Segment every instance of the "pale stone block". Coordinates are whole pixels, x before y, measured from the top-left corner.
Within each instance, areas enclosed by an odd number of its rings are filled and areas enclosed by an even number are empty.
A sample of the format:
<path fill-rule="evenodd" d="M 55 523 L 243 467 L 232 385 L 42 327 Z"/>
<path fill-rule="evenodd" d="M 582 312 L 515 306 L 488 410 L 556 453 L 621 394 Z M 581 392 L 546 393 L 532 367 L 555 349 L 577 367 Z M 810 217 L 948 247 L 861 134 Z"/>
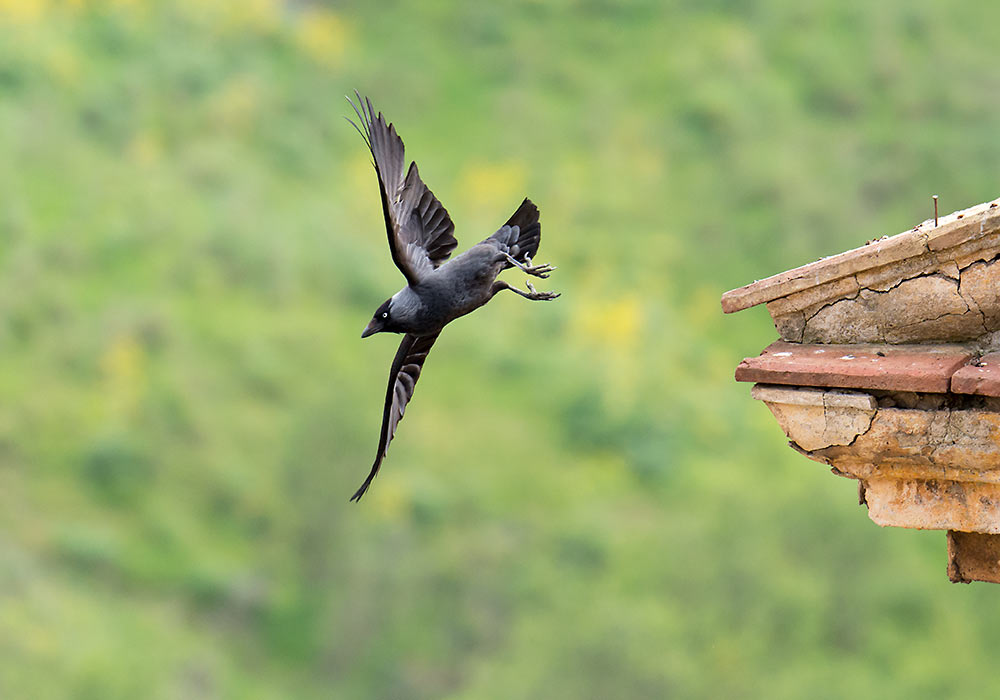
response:
<path fill-rule="evenodd" d="M 1000 484 L 933 480 L 875 478 L 864 481 L 864 493 L 870 518 L 879 525 L 921 529 L 935 529 L 1000 534 Z"/>
<path fill-rule="evenodd" d="M 777 314 L 781 315 L 805 309 L 817 304 L 833 300 L 854 296 L 859 290 L 858 282 L 853 275 L 820 285 L 768 302 L 768 308 L 772 315 Z"/>
<path fill-rule="evenodd" d="M 937 257 L 929 253 L 905 260 L 859 272 L 856 276 L 859 286 L 874 291 L 885 291 L 897 285 L 903 280 L 936 272 L 942 264 Z M 957 273 L 953 277 L 957 278 Z M 954 263 L 950 264 L 954 267 Z"/>
<path fill-rule="evenodd" d="M 971 340 L 978 338 L 986 332 L 982 315 L 970 307 L 959 292 L 959 281 L 936 274 L 905 280 L 884 293 L 863 289 L 856 298 L 842 300 L 825 307 L 806 320 L 802 341 L 808 343 L 872 343 L 883 342 L 893 344 Z"/>
<path fill-rule="evenodd" d="M 725 293 L 722 298 L 722 308 L 725 313 L 731 313 L 762 303 L 785 297 L 795 293 L 869 269 L 920 255 L 927 252 L 925 234 L 911 230 L 837 255 L 826 258 Z"/>
<path fill-rule="evenodd" d="M 961 268 L 976 260 L 993 258 L 1000 249 L 1000 207 L 995 200 L 941 217 L 936 228 L 932 221 L 925 221 L 908 231 L 886 238 L 873 241 L 864 246 L 822 259 L 727 292 L 723 296 L 721 301 L 724 312 L 731 313 L 762 303 L 783 300 L 798 294 L 815 299 L 809 303 L 793 300 L 780 304 L 775 313 L 782 315 L 793 310 L 800 310 L 816 303 L 817 295 L 827 294 L 828 290 L 814 291 L 821 286 L 841 284 L 842 279 L 856 276 L 859 287 L 883 289 L 916 274 L 926 274 L 938 269 L 932 261 L 953 262 Z M 828 296 L 835 300 L 838 294 Z M 849 291 L 839 296 L 853 294 Z"/>
<path fill-rule="evenodd" d="M 869 429 L 862 434 L 848 447 L 833 446 L 815 451 L 815 457 L 826 461 L 839 470 L 856 478 L 938 479 L 1000 483 L 1000 413 L 983 409 L 929 410 L 890 408 L 880 407 L 873 418 Z"/>
<path fill-rule="evenodd" d="M 985 326 L 984 333 L 1000 329 L 1000 261 L 994 261 L 989 263 L 979 262 L 973 264 L 962 271 L 961 276 L 960 290 L 961 296 L 977 308 L 982 313 Z"/>
<path fill-rule="evenodd" d="M 805 324 L 805 315 L 801 312 L 794 312 L 782 315 L 777 315 L 772 312 L 772 318 L 776 329 L 782 339 L 788 342 L 801 342 L 803 335 Z"/>
<path fill-rule="evenodd" d="M 751 391 L 752 398 L 764 401 L 787 436 L 804 450 L 811 451 L 834 445 L 848 445 L 869 428 L 877 406 L 873 397 L 859 392 L 835 391 L 755 385 Z"/>

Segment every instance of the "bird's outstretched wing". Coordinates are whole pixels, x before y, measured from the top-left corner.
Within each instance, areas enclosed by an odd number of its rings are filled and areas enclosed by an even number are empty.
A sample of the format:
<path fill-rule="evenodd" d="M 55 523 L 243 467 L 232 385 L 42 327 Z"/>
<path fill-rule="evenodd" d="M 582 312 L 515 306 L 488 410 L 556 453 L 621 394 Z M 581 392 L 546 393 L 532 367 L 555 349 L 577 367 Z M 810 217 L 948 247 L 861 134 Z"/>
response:
<path fill-rule="evenodd" d="M 416 164 L 412 161 L 404 177 L 404 146 L 393 125 L 387 123 L 381 112 L 376 115 L 369 98 L 363 98 L 355 91 L 360 107 L 348 99 L 360 120 L 360 125 L 348 120 L 360 133 L 371 151 L 380 187 L 383 211 L 391 254 L 394 262 L 403 273 L 410 285 L 414 285 L 426 274 L 445 262 L 458 243 L 453 234 L 454 226 L 446 209 L 421 180 Z"/>
<path fill-rule="evenodd" d="M 386 454 L 388 446 L 411 398 L 426 357 L 440 333 L 427 336 L 404 335 L 391 366 L 386 395 L 379 443 L 376 457 L 368 477 L 350 500 L 358 501 L 365 493 L 378 472 L 380 465 Z"/>

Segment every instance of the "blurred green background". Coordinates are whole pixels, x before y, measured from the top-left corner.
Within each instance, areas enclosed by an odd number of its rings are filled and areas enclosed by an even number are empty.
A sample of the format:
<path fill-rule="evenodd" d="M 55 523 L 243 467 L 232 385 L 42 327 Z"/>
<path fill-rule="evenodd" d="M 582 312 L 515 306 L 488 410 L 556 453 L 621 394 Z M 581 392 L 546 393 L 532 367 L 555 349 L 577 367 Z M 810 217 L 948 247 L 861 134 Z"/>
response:
<path fill-rule="evenodd" d="M 7 698 L 937 698 L 997 695 L 998 587 L 947 583 L 943 533 L 878 529 L 856 504 L 856 487 L 791 451 L 765 408 L 732 380 L 733 367 L 777 337 L 764 309 L 723 317 L 718 306 L 722 291 L 901 230 L 929 217 L 932 192 L 949 212 L 1000 194 L 1000 78 L 995 47 L 1000 5 L 972 1 L 558 2 L 120 2 L 0 0 L 0 696 Z M 347 502 L 371 464 L 394 337 L 358 338 L 371 312 L 403 282 L 388 256 L 375 179 L 362 141 L 343 119 L 352 89 L 367 93 L 398 127 L 425 180 L 450 210 L 462 248 L 487 236 L 529 195 L 541 208 L 544 235 L 539 260 L 560 265 L 546 286 L 564 293 L 555 304 L 531 304 L 508 294 L 445 330 L 379 477 L 360 507 Z"/>

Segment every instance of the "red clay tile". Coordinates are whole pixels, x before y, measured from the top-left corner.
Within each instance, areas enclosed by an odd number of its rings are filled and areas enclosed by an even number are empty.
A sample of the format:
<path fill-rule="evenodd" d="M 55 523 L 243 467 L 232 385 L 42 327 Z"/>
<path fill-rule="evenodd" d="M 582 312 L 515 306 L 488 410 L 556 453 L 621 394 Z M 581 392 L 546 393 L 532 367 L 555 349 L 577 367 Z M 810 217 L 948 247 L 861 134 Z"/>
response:
<path fill-rule="evenodd" d="M 953 393 L 982 395 L 994 397 L 1000 397 L 1000 353 L 993 353 L 983 356 L 978 364 L 970 364 L 961 368 L 951 377 L 951 389 Z"/>
<path fill-rule="evenodd" d="M 743 360 L 736 369 L 736 381 L 805 386 L 815 386 L 943 393 L 949 392 L 951 376 L 971 359 L 972 354 L 959 347 L 942 348 L 913 346 L 869 345 L 826 345 L 800 344 L 777 341 L 764 350 L 760 356 Z"/>

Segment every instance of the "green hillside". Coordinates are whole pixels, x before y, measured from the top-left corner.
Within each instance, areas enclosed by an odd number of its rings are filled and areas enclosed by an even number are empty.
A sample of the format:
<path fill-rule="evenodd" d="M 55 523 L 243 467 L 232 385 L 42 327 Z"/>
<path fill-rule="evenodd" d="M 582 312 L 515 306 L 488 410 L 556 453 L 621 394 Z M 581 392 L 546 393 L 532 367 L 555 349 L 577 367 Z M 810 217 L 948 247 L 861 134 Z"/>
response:
<path fill-rule="evenodd" d="M 736 363 L 777 337 L 763 308 L 726 318 L 718 308 L 722 291 L 910 227 L 929 215 L 932 192 L 947 212 L 1000 195 L 1000 88 L 995 37 L 1000 5 L 932 0 L 713 2 L 372 2 L 0 0 L 0 696 L 7 698 L 546 698 L 932 698 L 996 696 L 1000 617 L 996 586 L 948 584 L 943 533 L 878 529 L 856 504 L 855 486 L 791 451 L 771 417 L 731 376 Z M 504 296 L 443 332 L 377 481 L 359 506 L 347 502 L 371 465 L 394 336 L 358 337 L 372 311 L 404 281 L 388 256 L 374 173 L 362 140 L 343 119 L 355 87 L 396 123 L 426 182 L 450 211 L 462 249 L 494 232 L 527 194 L 543 211 L 540 261 L 560 266 L 543 286 L 563 293 L 550 305 Z"/>

